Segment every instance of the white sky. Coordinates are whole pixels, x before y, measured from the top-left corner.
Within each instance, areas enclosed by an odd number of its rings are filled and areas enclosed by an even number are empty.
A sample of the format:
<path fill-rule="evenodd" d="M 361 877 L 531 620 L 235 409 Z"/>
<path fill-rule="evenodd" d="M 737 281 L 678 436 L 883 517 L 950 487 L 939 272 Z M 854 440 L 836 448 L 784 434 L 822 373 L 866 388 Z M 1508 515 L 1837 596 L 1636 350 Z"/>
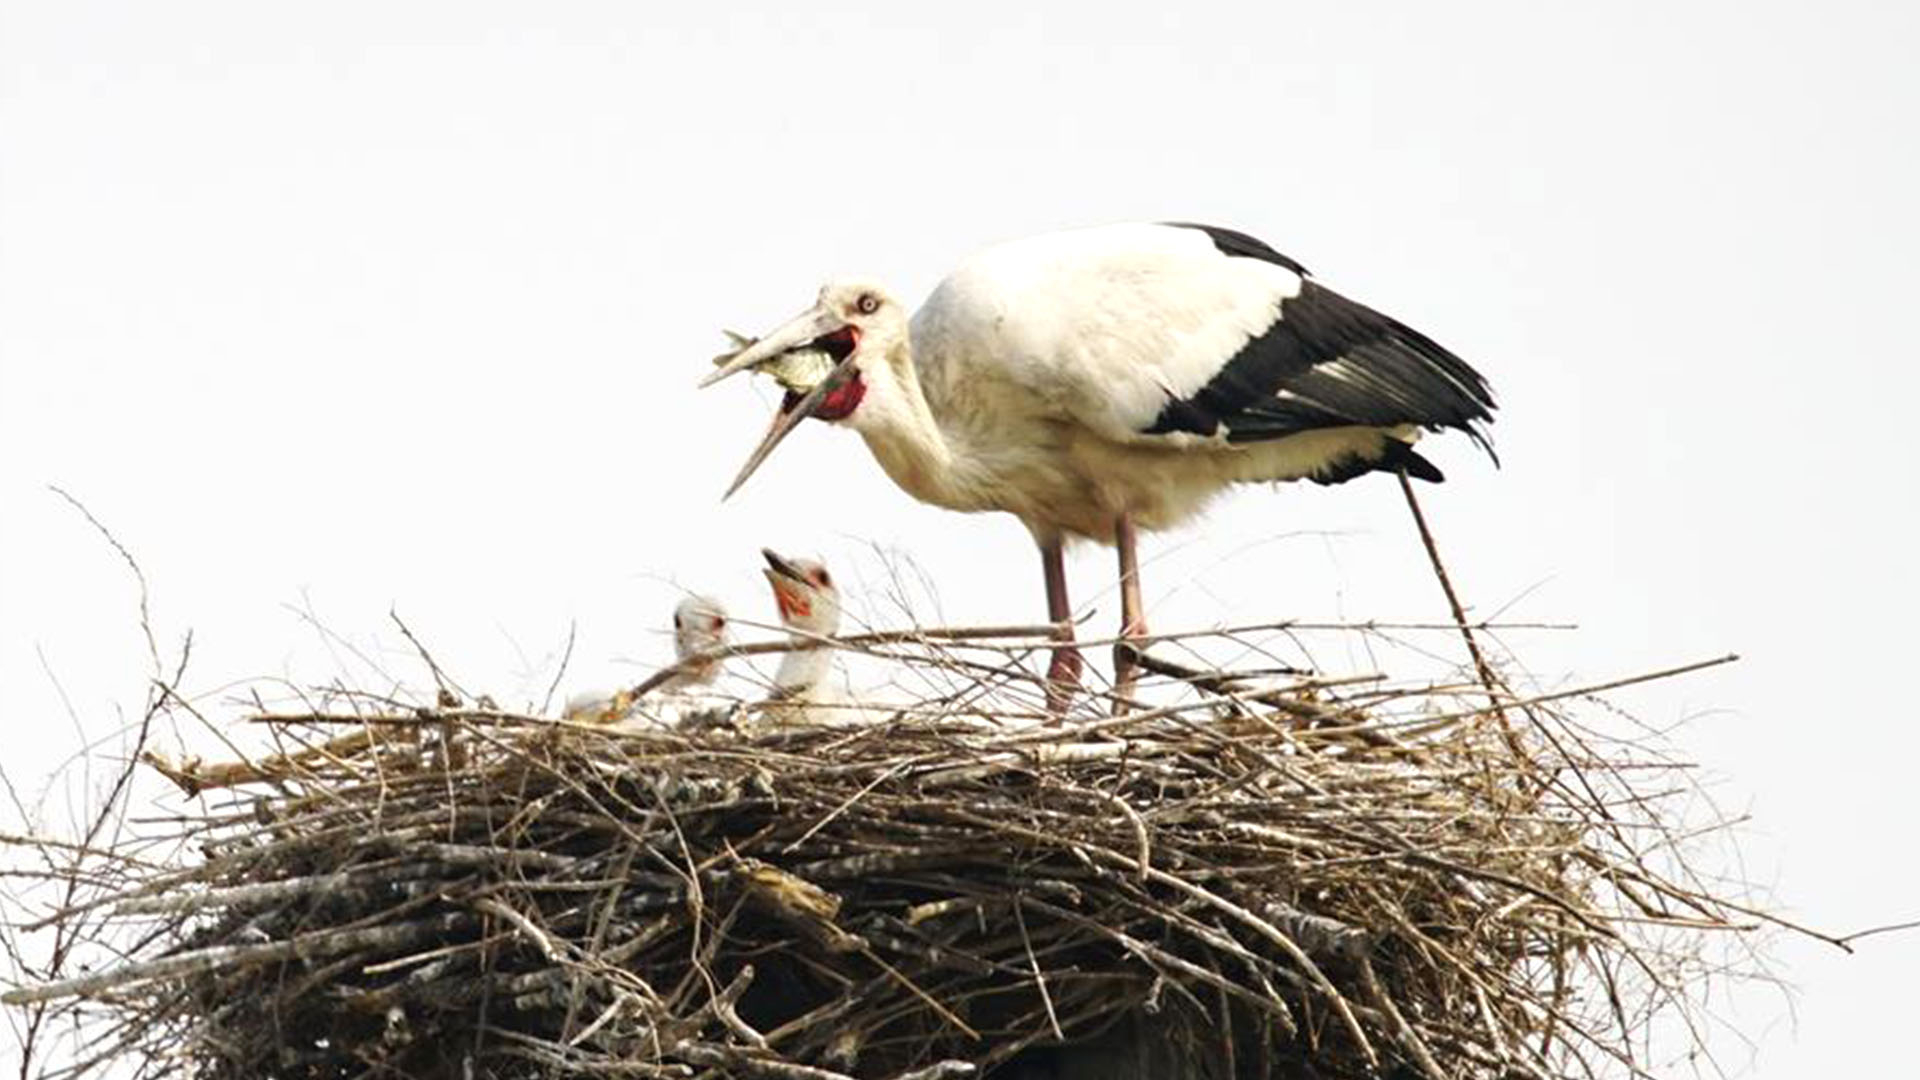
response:
<path fill-rule="evenodd" d="M 0 2 L 0 717 L 13 736 L 8 775 L 36 786 L 80 741 L 58 687 L 89 735 L 104 736 L 142 700 L 146 666 L 126 570 L 48 484 L 84 499 L 145 565 L 163 639 L 195 631 L 194 690 L 266 673 L 324 682 L 340 667 L 295 607 L 419 677 L 394 647 L 391 605 L 468 681 L 511 698 L 541 685 L 572 622 L 579 681 L 608 680 L 665 654 L 659 628 L 681 582 L 766 618 L 757 547 L 821 552 L 856 578 L 880 574 L 866 540 L 912 553 L 953 621 L 1026 621 L 1042 612 L 1036 558 L 1014 522 L 924 509 L 891 487 L 854 437 L 815 426 L 797 434 L 737 498 L 716 503 L 772 402 L 740 383 L 692 391 L 725 326 L 759 332 L 803 307 L 828 273 L 859 270 L 917 298 L 959 257 L 989 241 L 1062 226 L 1139 218 L 1218 221 L 1262 236 L 1344 291 L 1433 334 L 1489 374 L 1501 396 L 1498 471 L 1456 437 L 1428 445 L 1452 482 L 1425 495 L 1457 580 L 1482 612 L 1581 623 L 1578 634 L 1513 639 L 1544 679 L 1607 677 L 1738 650 L 1740 665 L 1628 697 L 1650 722 L 1694 721 L 1679 736 L 1731 809 L 1752 812 L 1748 865 L 1796 915 L 1840 932 L 1920 916 L 1910 763 L 1920 745 L 1905 679 L 1920 598 L 1905 400 L 1920 393 L 1910 294 L 1920 280 L 1919 7 L 1886 3 L 1347 3 L 674 5 L 438 3 L 59 3 Z M 1149 542 L 1148 602 L 1162 627 L 1288 616 L 1440 617 L 1443 613 L 1391 481 L 1235 495 L 1201 526 Z M 1872 938 L 1854 959 L 1791 942 L 1778 955 L 1802 993 L 1791 1021 L 1776 997 L 1741 997 L 1735 1017 L 1759 1043 L 1725 1062 L 1764 1077 L 1843 1075 L 1900 1060 L 1920 937 Z M 1087 550 L 1072 565 L 1077 597 L 1111 612 L 1109 554 Z"/>

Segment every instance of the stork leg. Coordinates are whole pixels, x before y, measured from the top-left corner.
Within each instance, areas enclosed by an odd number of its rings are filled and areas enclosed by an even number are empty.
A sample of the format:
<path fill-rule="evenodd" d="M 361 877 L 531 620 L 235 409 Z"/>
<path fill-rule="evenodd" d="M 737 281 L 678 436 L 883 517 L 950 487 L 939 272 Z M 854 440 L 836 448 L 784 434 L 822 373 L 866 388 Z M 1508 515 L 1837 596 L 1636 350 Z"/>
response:
<path fill-rule="evenodd" d="M 1049 713 L 1057 716 L 1064 715 L 1072 697 L 1079 690 L 1082 661 L 1078 648 L 1073 647 L 1072 615 L 1067 591 L 1062 540 L 1057 537 L 1040 543 L 1047 597 L 1048 619 L 1057 626 L 1054 638 L 1066 644 L 1054 648 L 1048 672 L 1046 694 Z"/>
<path fill-rule="evenodd" d="M 1136 545 L 1137 532 L 1129 514 L 1122 513 L 1115 523 L 1115 539 L 1119 565 L 1122 620 L 1119 636 L 1121 640 L 1114 646 L 1114 691 L 1116 713 L 1125 707 L 1139 677 L 1138 655 L 1140 647 L 1136 643 L 1147 635 L 1139 578 Z"/>

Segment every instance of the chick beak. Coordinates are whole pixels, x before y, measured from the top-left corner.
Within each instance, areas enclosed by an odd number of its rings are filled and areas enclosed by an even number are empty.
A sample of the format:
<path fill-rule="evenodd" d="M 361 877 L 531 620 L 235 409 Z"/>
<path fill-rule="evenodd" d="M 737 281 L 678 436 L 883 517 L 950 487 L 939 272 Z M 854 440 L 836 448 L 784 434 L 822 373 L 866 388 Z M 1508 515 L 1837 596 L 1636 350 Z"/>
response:
<path fill-rule="evenodd" d="M 808 616 L 811 612 L 811 600 L 807 582 L 799 569 L 790 562 L 772 550 L 763 548 L 762 554 L 768 565 L 764 573 L 775 595 L 775 599 L 783 618 L 789 619 Z"/>

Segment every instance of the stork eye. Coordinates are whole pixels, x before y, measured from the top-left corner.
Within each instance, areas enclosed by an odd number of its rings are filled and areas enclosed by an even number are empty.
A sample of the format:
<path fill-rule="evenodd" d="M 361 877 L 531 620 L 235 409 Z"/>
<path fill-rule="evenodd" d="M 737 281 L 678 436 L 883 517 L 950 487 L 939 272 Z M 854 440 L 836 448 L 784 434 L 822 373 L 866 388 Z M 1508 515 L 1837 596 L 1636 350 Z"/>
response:
<path fill-rule="evenodd" d="M 881 302 L 878 296 L 872 293 L 862 293 L 856 301 L 856 308 L 859 313 L 869 315 L 874 313 L 881 307 Z"/>

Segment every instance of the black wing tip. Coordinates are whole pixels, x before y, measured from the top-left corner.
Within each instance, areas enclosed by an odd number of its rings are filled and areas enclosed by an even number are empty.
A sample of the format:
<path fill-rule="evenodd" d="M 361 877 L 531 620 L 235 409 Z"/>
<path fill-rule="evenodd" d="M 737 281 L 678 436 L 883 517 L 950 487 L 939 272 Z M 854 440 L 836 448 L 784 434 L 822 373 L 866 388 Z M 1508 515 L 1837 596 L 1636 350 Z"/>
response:
<path fill-rule="evenodd" d="M 1373 472 L 1402 473 L 1411 478 L 1433 483 L 1444 483 L 1445 475 L 1434 463 L 1417 452 L 1411 445 L 1396 438 L 1389 437 L 1378 457 L 1369 457 L 1355 452 L 1308 476 L 1316 485 L 1327 486 L 1341 484 Z"/>
<path fill-rule="evenodd" d="M 1445 482 L 1445 475 L 1434 463 L 1416 451 L 1412 446 L 1392 439 L 1382 462 L 1389 470 L 1402 472 L 1411 478 L 1433 483 Z"/>
<path fill-rule="evenodd" d="M 1497 470 L 1503 465 L 1500 457 L 1492 442 L 1487 426 L 1493 419 L 1489 413 L 1465 424 L 1457 425 L 1457 429 L 1465 432 L 1472 440 L 1488 457 Z"/>
<path fill-rule="evenodd" d="M 1310 271 L 1298 261 L 1278 251 L 1263 241 L 1244 232 L 1224 227 L 1186 221 L 1163 221 L 1158 224 L 1170 227 L 1196 230 L 1206 234 L 1220 252 L 1231 257 L 1249 257 L 1279 265 L 1303 277 L 1311 276 Z"/>

